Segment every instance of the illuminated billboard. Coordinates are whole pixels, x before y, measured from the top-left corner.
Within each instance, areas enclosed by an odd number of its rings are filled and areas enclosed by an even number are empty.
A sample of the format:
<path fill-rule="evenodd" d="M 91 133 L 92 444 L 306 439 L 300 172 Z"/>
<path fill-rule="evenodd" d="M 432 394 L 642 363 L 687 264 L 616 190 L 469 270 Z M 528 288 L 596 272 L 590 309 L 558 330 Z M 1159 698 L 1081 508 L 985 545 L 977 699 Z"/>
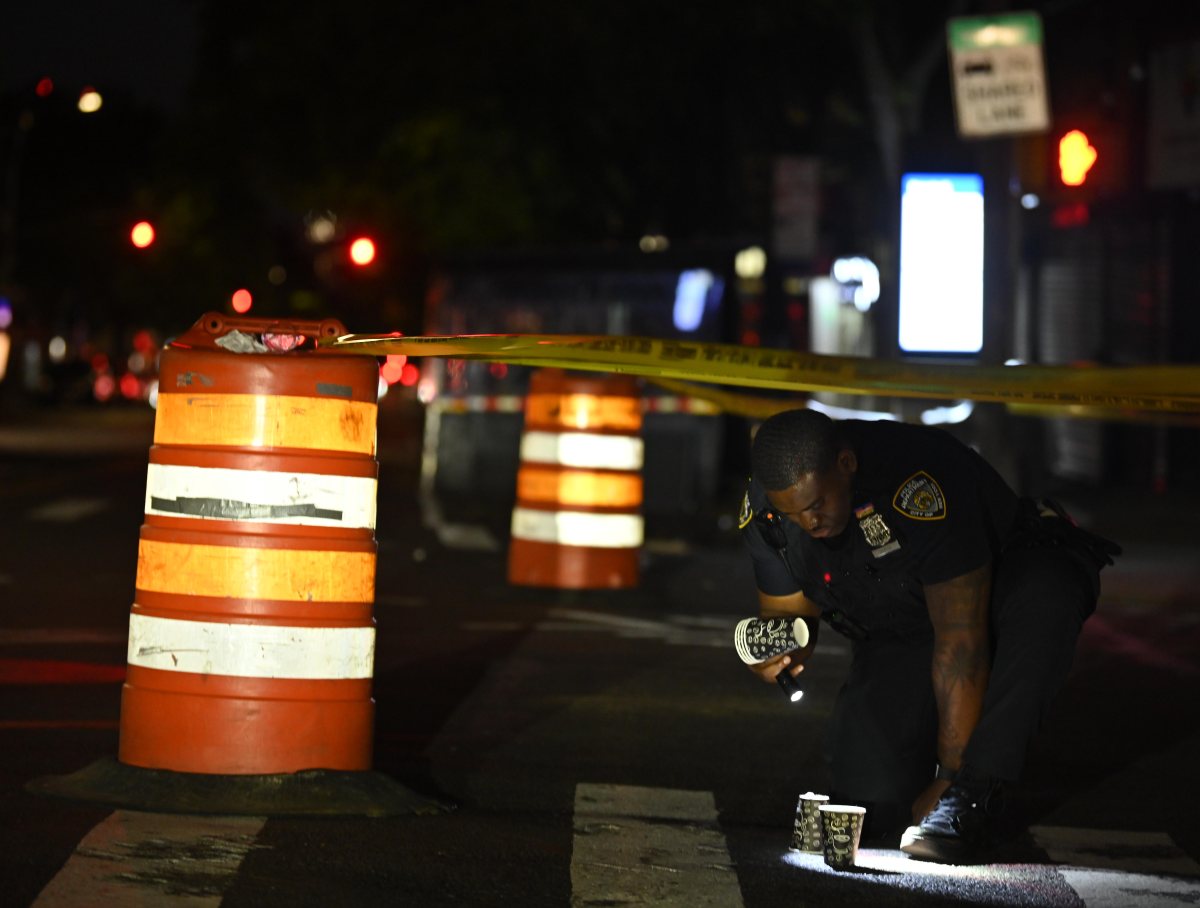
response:
<path fill-rule="evenodd" d="M 899 305 L 899 346 L 903 352 L 958 354 L 979 353 L 983 344 L 983 279 L 984 211 L 983 180 L 979 174 L 912 173 L 902 176 Z"/>

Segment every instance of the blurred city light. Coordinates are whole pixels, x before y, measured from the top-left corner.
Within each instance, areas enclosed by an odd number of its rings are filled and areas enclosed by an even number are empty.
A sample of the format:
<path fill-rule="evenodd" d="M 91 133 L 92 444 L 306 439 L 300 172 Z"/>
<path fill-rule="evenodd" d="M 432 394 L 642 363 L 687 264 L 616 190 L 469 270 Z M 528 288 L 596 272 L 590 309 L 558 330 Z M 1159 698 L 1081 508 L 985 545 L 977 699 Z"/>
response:
<path fill-rule="evenodd" d="M 688 332 L 696 330 L 702 322 L 709 294 L 714 284 L 714 277 L 711 272 L 703 269 L 693 269 L 681 272 L 678 278 L 673 311 L 673 323 L 678 330 Z"/>
<path fill-rule="evenodd" d="M 244 314 L 250 310 L 253 302 L 252 294 L 246 288 L 242 288 L 235 291 L 231 296 L 230 302 L 234 311 L 240 314 Z"/>
<path fill-rule="evenodd" d="M 8 334 L 0 329 L 0 381 L 3 381 L 6 374 L 7 367 L 11 346 L 11 340 Z"/>
<path fill-rule="evenodd" d="M 130 237 L 132 244 L 139 249 L 143 249 L 148 247 L 154 242 L 155 236 L 155 232 L 153 227 L 148 221 L 139 221 L 131 230 Z"/>
<path fill-rule="evenodd" d="M 267 277 L 269 282 L 274 286 L 278 286 L 284 283 L 287 277 L 287 270 L 281 265 L 274 265 L 268 271 Z"/>
<path fill-rule="evenodd" d="M 368 237 L 358 237 L 351 242 L 349 249 L 349 255 L 352 262 L 358 266 L 365 266 L 370 264 L 375 260 L 376 254 L 376 247 L 374 242 Z"/>
<path fill-rule="evenodd" d="M 665 252 L 669 247 L 669 241 L 667 237 L 657 234 L 643 236 L 639 241 L 639 247 L 644 253 Z"/>
<path fill-rule="evenodd" d="M 858 256 L 835 259 L 831 271 L 831 276 L 840 283 L 846 285 L 854 285 L 852 292 L 852 300 L 855 307 L 861 312 L 867 312 L 880 297 L 880 277 L 878 268 L 870 259 Z"/>
<path fill-rule="evenodd" d="M 405 366 L 407 362 L 407 356 L 399 354 L 387 355 L 385 363 L 381 367 L 381 376 L 389 385 L 400 381 Z"/>
<path fill-rule="evenodd" d="M 55 336 L 48 342 L 47 351 L 50 361 L 57 363 L 61 362 L 65 359 L 67 351 L 67 344 L 64 338 L 60 336 Z"/>
<path fill-rule="evenodd" d="M 753 280 L 761 278 L 765 272 L 767 259 L 765 251 L 761 247 L 753 246 L 740 250 L 735 257 L 735 272 L 740 279 Z"/>
<path fill-rule="evenodd" d="M 53 92 L 54 84 L 52 80 L 48 77 L 43 77 L 36 83 L 35 92 L 39 97 L 47 97 Z"/>
<path fill-rule="evenodd" d="M 112 375 L 108 373 L 98 375 L 93 384 L 93 396 L 100 402 L 106 402 L 111 399 L 116 391 L 116 382 Z"/>
<path fill-rule="evenodd" d="M 1021 196 L 1020 201 L 1021 206 L 1027 210 L 1032 210 L 1038 208 L 1041 202 L 1040 197 L 1035 193 L 1026 193 Z"/>
<path fill-rule="evenodd" d="M 132 340 L 132 344 L 135 350 L 145 354 L 152 350 L 156 344 L 153 333 L 146 329 L 140 329 L 134 333 Z"/>
<path fill-rule="evenodd" d="M 1088 173 L 1098 159 L 1098 152 L 1090 143 L 1088 136 L 1080 130 L 1075 129 L 1066 133 L 1059 141 L 1059 164 L 1061 181 L 1067 186 L 1080 186 L 1086 181 Z"/>
<path fill-rule="evenodd" d="M 307 218 L 307 235 L 310 241 L 320 244 L 326 243 L 332 240 L 336 234 L 336 218 L 331 212 L 325 214 Z"/>
<path fill-rule="evenodd" d="M 102 96 L 92 87 L 85 87 L 80 95 L 77 106 L 79 111 L 85 113 L 93 113 L 98 111 L 101 107 L 103 103 Z"/>
<path fill-rule="evenodd" d="M 12 324 L 13 318 L 13 312 L 11 302 L 6 298 L 0 296 L 0 330 L 6 329 Z"/>
<path fill-rule="evenodd" d="M 125 399 L 138 399 L 141 395 L 141 383 L 137 376 L 130 372 L 125 372 L 121 377 L 118 384 L 120 392 Z"/>
<path fill-rule="evenodd" d="M 902 176 L 899 305 L 899 346 L 904 352 L 945 353 L 979 353 L 983 343 L 984 190 L 982 175 L 961 173 L 912 173 Z"/>

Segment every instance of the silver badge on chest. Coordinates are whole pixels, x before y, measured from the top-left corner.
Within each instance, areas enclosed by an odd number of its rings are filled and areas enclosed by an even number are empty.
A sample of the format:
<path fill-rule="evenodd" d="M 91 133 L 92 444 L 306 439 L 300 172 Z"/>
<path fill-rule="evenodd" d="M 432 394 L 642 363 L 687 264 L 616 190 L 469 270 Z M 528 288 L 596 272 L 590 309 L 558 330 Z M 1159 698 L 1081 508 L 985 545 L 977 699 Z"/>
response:
<path fill-rule="evenodd" d="M 878 558 L 900 548 L 899 542 L 893 538 L 892 530 L 888 526 L 881 514 L 875 512 L 873 505 L 869 503 L 854 510 L 859 527 L 872 551 L 872 555 Z"/>

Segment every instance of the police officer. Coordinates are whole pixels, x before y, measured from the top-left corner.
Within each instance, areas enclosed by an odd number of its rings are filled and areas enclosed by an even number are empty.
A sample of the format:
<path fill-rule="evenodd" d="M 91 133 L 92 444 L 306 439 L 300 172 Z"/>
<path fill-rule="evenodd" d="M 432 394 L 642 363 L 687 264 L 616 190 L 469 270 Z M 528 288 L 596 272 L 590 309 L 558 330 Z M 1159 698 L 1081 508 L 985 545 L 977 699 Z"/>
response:
<path fill-rule="evenodd" d="M 941 430 L 888 421 L 834 421 L 813 410 L 792 410 L 764 421 L 752 445 L 752 477 L 738 520 L 753 561 L 762 617 L 803 615 L 811 631 L 807 647 L 750 668 L 771 682 L 781 670 L 799 674 L 817 642 L 820 618 L 852 641 L 852 664 L 835 706 L 828 741 L 834 798 L 867 806 L 874 836 L 902 830 L 901 849 L 920 858 L 950 862 L 971 861 L 991 838 L 1002 785 L 1018 780 L 1030 741 L 1067 674 L 1082 623 L 1094 610 L 1099 591 L 1098 571 L 1120 548 L 1079 529 L 1057 506 L 1019 498 L 982 456 Z"/>

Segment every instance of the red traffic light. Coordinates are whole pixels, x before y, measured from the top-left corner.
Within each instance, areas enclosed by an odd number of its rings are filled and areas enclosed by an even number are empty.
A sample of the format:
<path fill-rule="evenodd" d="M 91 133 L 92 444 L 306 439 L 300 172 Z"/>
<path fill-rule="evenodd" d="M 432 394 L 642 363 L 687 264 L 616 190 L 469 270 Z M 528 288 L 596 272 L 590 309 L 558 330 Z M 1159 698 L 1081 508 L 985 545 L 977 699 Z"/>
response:
<path fill-rule="evenodd" d="M 349 256 L 352 263 L 360 267 L 370 265 L 376 258 L 376 247 L 374 241 L 364 236 L 353 239 L 349 248 Z"/>
<path fill-rule="evenodd" d="M 1059 141 L 1059 169 L 1061 182 L 1068 186 L 1082 186 L 1098 157 L 1098 151 L 1092 146 L 1088 137 L 1083 131 L 1076 129 L 1066 133 Z"/>
<path fill-rule="evenodd" d="M 140 221 L 130 230 L 130 240 L 135 247 L 142 249 L 149 247 L 155 241 L 155 231 L 152 224 L 147 221 Z"/>

